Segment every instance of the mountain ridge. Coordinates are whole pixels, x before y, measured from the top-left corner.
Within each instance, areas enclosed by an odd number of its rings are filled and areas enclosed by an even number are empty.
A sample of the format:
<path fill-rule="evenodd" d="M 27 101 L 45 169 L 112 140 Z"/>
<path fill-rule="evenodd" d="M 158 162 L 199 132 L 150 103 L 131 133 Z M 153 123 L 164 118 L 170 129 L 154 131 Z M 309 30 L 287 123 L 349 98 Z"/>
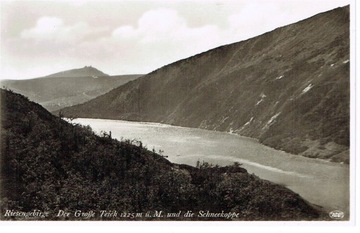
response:
<path fill-rule="evenodd" d="M 52 74 L 45 76 L 44 77 L 44 78 L 55 77 L 95 77 L 93 78 L 101 77 L 110 76 L 99 70 L 94 67 L 90 66 L 85 66 L 82 68 L 78 68 L 62 71 Z"/>
<path fill-rule="evenodd" d="M 63 71 L 38 78 L 18 80 L 1 80 L 2 86 L 24 95 L 30 99 L 41 104 L 43 106 L 50 111 L 54 111 L 65 107 L 85 102 L 109 91 L 114 88 L 124 84 L 141 76 L 140 74 L 128 75 L 118 75 L 110 76 L 95 68 L 90 66 L 85 66 L 84 68 L 74 69 Z"/>
<path fill-rule="evenodd" d="M 86 103 L 61 110 L 63 114 L 75 117 L 89 117 L 156 122 L 184 126 L 231 132 L 258 139 L 263 144 L 291 153 L 338 162 L 349 163 L 349 106 L 350 102 L 349 63 L 349 6 L 322 13 L 290 25 L 282 27 L 253 38 L 210 50 L 162 67 L 132 82 L 115 89 Z"/>

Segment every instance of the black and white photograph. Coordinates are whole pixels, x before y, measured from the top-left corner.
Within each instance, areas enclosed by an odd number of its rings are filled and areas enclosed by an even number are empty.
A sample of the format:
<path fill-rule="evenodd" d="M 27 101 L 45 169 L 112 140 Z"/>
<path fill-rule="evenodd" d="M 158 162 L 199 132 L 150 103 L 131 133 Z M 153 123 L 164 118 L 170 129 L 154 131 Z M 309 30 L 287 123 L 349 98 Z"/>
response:
<path fill-rule="evenodd" d="M 355 0 L 186 0 L 50 1 L 12 1 L 0 1 L 1 43 L 0 76 L 1 80 L 0 97 L 0 222 L 44 221 L 173 222 L 251 222 L 352 223 L 355 217 L 354 152 L 354 66 L 355 53 L 353 49 Z"/>

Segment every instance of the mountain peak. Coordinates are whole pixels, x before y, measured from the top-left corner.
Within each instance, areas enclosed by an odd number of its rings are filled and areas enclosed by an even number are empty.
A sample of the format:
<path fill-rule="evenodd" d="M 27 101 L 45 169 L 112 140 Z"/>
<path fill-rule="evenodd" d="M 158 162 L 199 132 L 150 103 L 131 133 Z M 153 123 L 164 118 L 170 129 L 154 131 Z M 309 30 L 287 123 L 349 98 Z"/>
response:
<path fill-rule="evenodd" d="M 46 76 L 47 77 L 92 77 L 96 78 L 104 76 L 108 76 L 110 75 L 106 74 L 99 70 L 95 68 L 90 65 L 91 66 L 85 66 L 82 68 L 74 69 L 63 71 Z"/>

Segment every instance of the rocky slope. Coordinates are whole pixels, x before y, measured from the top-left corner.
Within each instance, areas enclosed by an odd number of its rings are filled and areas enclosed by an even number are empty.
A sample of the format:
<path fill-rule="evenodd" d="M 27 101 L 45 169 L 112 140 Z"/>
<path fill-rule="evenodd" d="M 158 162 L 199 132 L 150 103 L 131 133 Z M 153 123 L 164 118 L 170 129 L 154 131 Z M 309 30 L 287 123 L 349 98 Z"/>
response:
<path fill-rule="evenodd" d="M 139 77 L 141 75 L 128 75 L 110 76 L 100 71 L 95 68 L 87 66 L 83 68 L 64 71 L 40 78 L 24 80 L 5 80 L 1 81 L 1 85 L 16 92 L 20 93 L 28 97 L 32 100 L 39 103 L 50 111 L 52 111 L 85 102 L 105 93 L 116 87 L 124 84 Z"/>
<path fill-rule="evenodd" d="M 349 76 L 349 7 L 342 7 L 312 17 L 294 24 L 283 27 L 248 40 L 220 47 L 166 66 L 83 104 L 63 109 L 63 113 L 67 116 L 104 118 L 159 122 L 183 126 L 231 132 L 259 139 L 262 143 L 281 150 L 306 156 L 347 163 L 349 159 L 349 105 L 350 101 Z"/>
<path fill-rule="evenodd" d="M 250 174 L 238 164 L 225 167 L 214 167 L 206 163 L 201 164 L 197 168 L 184 165 L 173 164 L 161 156 L 144 148 L 141 142 L 132 143 L 128 140 L 118 141 L 111 138 L 111 134 L 95 135 L 90 128 L 71 124 L 53 115 L 37 104 L 27 100 L 24 96 L 0 89 L 1 110 L 0 153 L 0 180 L 1 184 L 0 195 L 0 220 L 213 220 L 318 220 L 322 217 L 321 213 L 296 194 L 284 187 L 258 178 Z M 235 218 L 199 216 L 200 211 L 216 213 L 236 213 Z M 118 215 L 102 216 L 100 211 L 117 212 Z M 40 216 L 25 217 L 28 213 L 44 213 L 44 219 Z M 185 211 L 193 211 L 194 217 L 184 218 Z M 182 215 L 167 215 L 182 211 Z M 155 211 L 162 212 L 161 216 L 155 215 Z M 61 211 L 69 213 L 69 215 L 60 215 Z M 81 215 L 90 212 L 94 214 Z"/>

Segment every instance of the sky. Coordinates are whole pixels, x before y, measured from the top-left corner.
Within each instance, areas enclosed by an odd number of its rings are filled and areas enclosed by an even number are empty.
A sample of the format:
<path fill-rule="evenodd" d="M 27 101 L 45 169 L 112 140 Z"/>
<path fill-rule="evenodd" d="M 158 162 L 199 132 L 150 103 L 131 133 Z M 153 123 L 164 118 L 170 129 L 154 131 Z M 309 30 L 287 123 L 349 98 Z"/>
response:
<path fill-rule="evenodd" d="M 349 4 L 352 0 L 188 0 L 184 1 L 174 0 L 88 1 L 84 0 L 60 1 L 8 1 L 0 0 L 0 69 L 1 79 L 25 79 L 39 77 L 65 70 L 88 66 L 92 66 L 110 75 L 131 74 L 145 74 L 163 66 L 179 60 L 219 46 L 248 39 L 272 30 L 278 27 L 287 25 L 331 9 Z"/>

